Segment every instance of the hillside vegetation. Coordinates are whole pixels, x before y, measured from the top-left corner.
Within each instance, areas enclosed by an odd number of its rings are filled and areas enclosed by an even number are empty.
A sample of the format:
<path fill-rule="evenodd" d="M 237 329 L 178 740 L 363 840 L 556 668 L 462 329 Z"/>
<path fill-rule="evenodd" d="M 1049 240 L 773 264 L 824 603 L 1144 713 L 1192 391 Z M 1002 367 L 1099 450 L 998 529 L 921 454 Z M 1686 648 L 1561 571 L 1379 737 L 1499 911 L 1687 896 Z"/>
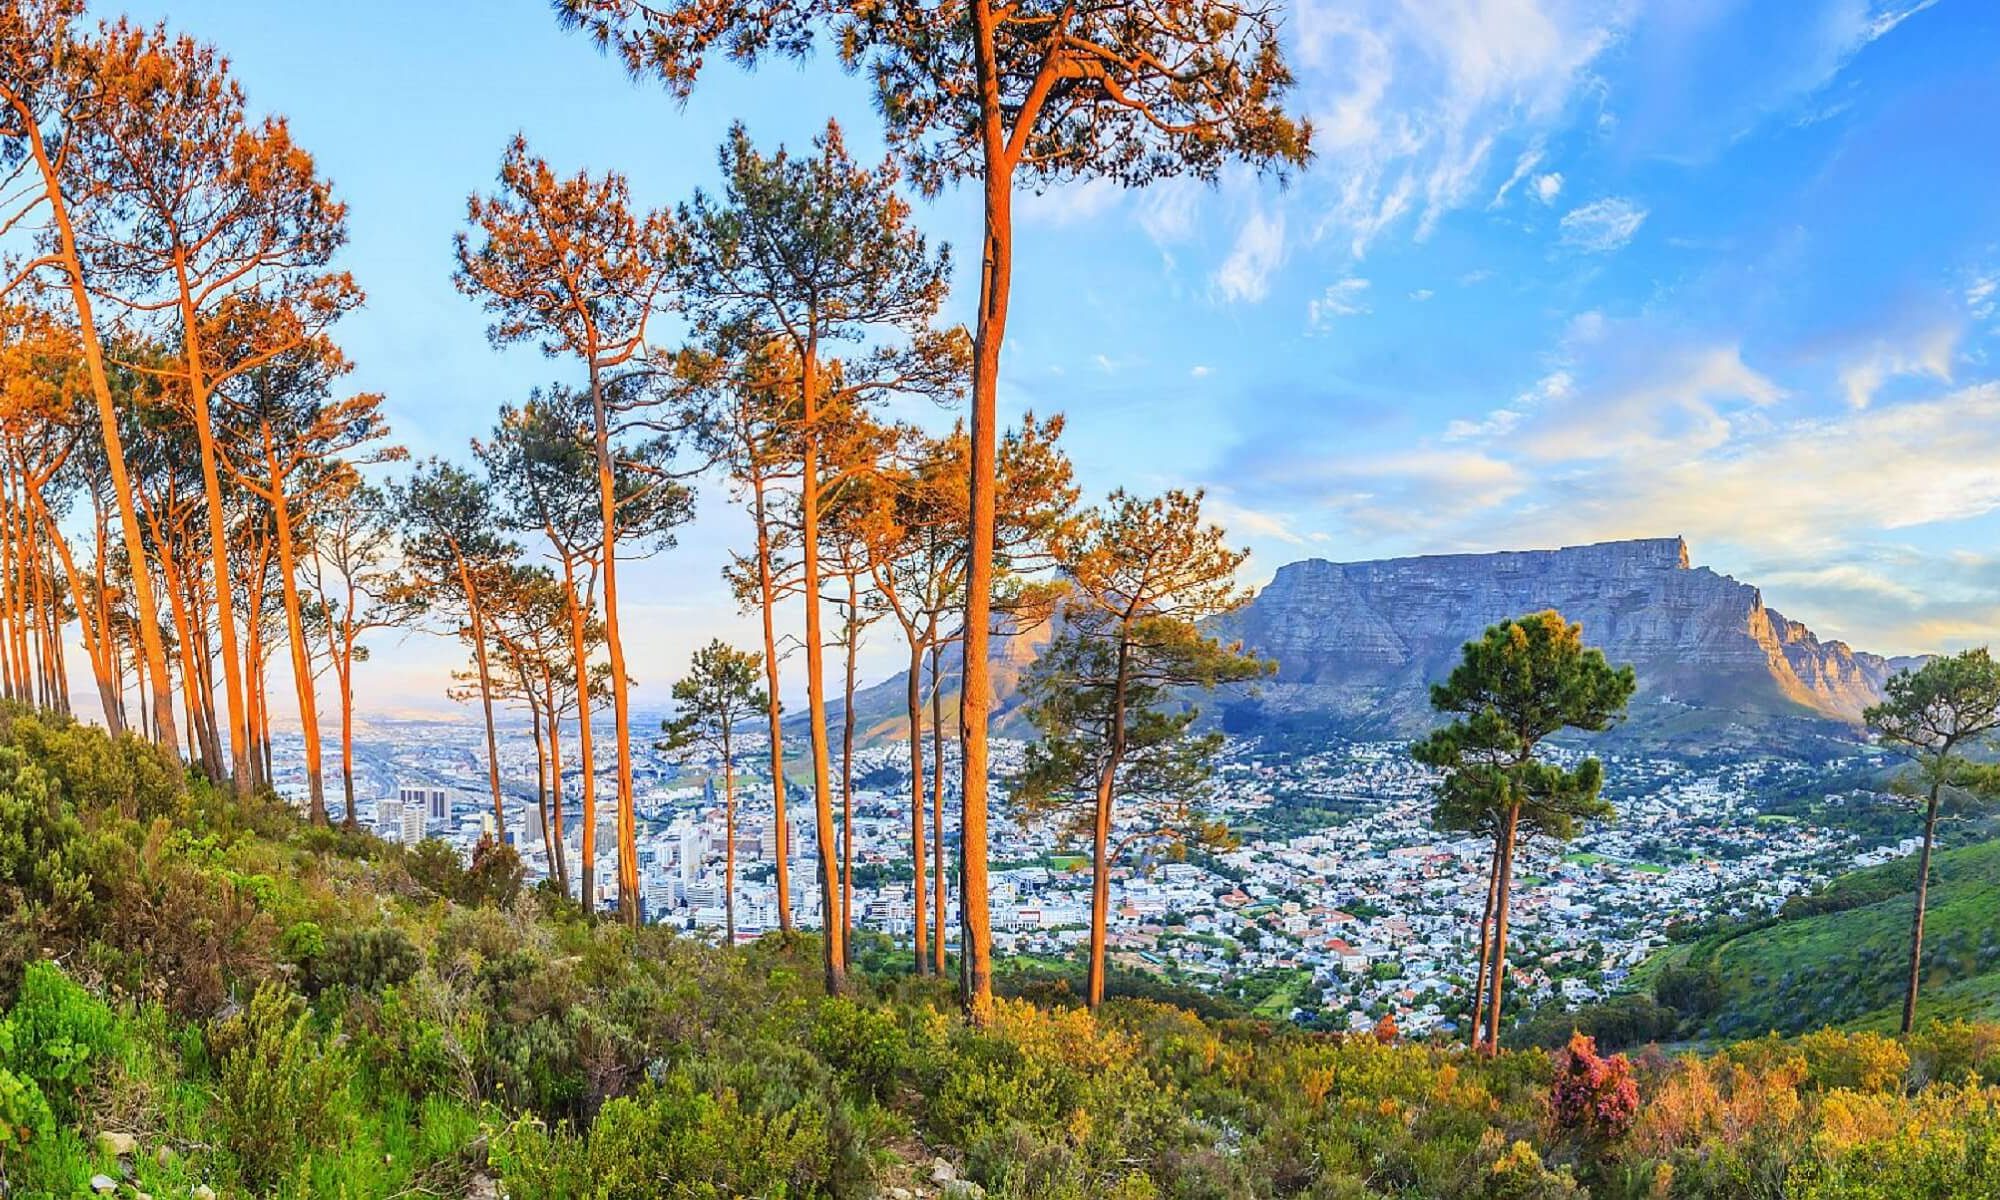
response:
<path fill-rule="evenodd" d="M 308 827 L 279 806 L 226 800 L 198 781 L 182 790 L 150 747 L 10 708 L 0 712 L 0 1121 L 0 1165 L 10 1197 L 85 1195 L 93 1180 L 123 1196 L 895 1197 L 1177 1198 L 1267 1197 L 1929 1197 L 2000 1195 L 2000 1027 L 1935 1023 L 1908 1041 L 1840 1032 L 1739 1043 L 1704 1058 L 1510 1050 L 1488 1061 L 1449 1046 L 1315 1035 L 1252 1019 L 1206 1019 L 1164 1002 L 1114 998 L 1094 1017 L 1047 985 L 1001 1000 L 990 1029 L 969 1029 L 943 990 L 862 962 L 847 996 L 824 994 L 811 943 L 770 939 L 739 951 L 587 919 L 551 896 L 524 892 L 507 850 L 486 849 L 468 869 L 436 842 L 408 850 Z"/>
<path fill-rule="evenodd" d="M 1790 1034 L 1828 1024 L 1871 1029 L 1893 1029 L 1899 1016 L 1907 969 L 1916 869 L 1915 859 L 1902 859 L 1841 877 L 1816 894 L 1795 898 L 1775 920 L 1713 934 L 1667 952 L 1654 969 L 1672 968 L 1679 978 L 1702 977 L 1701 999 L 1688 1006 L 1689 1034 L 1725 1037 L 1749 1036 L 1774 1030 Z M 1924 951 L 1925 988 L 1919 1010 L 1927 1016 L 1988 1020 L 2000 1018 L 2000 840 L 1940 852 L 1934 861 Z"/>

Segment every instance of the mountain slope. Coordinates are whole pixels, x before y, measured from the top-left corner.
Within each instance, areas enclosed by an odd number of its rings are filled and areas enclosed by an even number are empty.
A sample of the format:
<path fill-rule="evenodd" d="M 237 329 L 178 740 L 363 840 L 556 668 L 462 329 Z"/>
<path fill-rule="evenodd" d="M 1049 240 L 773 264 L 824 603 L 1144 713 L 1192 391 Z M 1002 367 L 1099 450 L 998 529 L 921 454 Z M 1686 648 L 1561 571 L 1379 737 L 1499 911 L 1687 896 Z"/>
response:
<path fill-rule="evenodd" d="M 1634 716 L 1664 719 L 1675 709 L 1695 709 L 1739 719 L 1804 717 L 1854 724 L 1879 697 L 1883 683 L 1902 663 L 1818 638 L 1806 627 L 1765 606 L 1759 589 L 1691 563 L 1684 540 L 1666 537 L 1546 550 L 1422 557 L 1350 563 L 1309 560 L 1285 566 L 1255 599 L 1215 627 L 1279 661 L 1277 679 L 1230 701 L 1230 723 L 1243 726 L 1306 723 L 1404 734 L 1428 721 L 1427 685 L 1449 673 L 1464 643 L 1496 620 L 1553 607 L 1583 626 L 1585 638 L 1616 663 L 1633 663 L 1641 681 Z"/>
<path fill-rule="evenodd" d="M 1893 1031 L 1900 1018 L 1914 901 L 1915 860 L 1906 858 L 1844 876 L 1794 911 L 1805 911 L 1744 931 L 1719 934 L 1664 952 L 1647 974 L 1669 965 L 1713 972 L 1717 988 L 1711 1011 L 1701 1015 L 1693 1032 L 1716 1037 L 1751 1037 L 1775 1030 L 1790 1034 L 1829 1024 Z M 1924 988 L 1920 998 L 1919 1018 L 2000 1018 L 2000 841 L 1989 841 L 1938 853 L 1927 907 Z"/>

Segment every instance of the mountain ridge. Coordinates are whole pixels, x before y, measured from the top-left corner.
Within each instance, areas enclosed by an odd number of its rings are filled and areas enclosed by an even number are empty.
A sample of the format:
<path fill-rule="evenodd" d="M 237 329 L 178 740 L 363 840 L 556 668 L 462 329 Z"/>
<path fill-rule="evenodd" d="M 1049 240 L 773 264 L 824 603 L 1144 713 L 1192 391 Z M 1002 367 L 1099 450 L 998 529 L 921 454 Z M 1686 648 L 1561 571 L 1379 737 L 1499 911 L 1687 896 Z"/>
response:
<path fill-rule="evenodd" d="M 1210 631 L 1278 661 L 1277 675 L 1267 681 L 1227 688 L 1205 703 L 1225 729 L 1245 735 L 1283 730 L 1353 736 L 1405 736 L 1429 724 L 1428 685 L 1446 676 L 1468 641 L 1496 621 L 1552 607 L 1582 625 L 1586 643 L 1601 648 L 1614 663 L 1635 665 L 1640 683 L 1631 726 L 1665 729 L 1700 721 L 1766 728 L 1802 721 L 1828 729 L 1857 726 L 1892 674 L 1924 660 L 1873 654 L 1819 635 L 1764 603 L 1762 589 L 1694 563 L 1686 539 L 1677 536 L 1599 542 L 1554 548 L 1429 555 L 1341 562 L 1314 557 L 1286 564 L 1243 606 L 1208 623 Z M 995 639 L 997 710 L 1002 729 L 1019 720 L 1013 685 L 1048 635 L 1045 628 L 1029 639 Z M 901 736 L 904 687 L 899 675 L 856 694 L 857 720 L 875 738 Z M 947 696 L 956 697 L 957 663 L 952 655 L 943 673 Z"/>

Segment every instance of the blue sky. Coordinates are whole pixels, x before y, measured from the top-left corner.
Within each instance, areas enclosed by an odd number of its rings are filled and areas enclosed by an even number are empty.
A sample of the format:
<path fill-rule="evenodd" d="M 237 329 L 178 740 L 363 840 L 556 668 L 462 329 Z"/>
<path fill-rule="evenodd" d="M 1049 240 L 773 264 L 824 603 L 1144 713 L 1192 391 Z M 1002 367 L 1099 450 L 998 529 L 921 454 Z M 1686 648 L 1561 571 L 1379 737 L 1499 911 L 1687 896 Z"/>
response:
<path fill-rule="evenodd" d="M 2000 627 L 2000 232 L 2000 6 L 1970 0 L 1309 0 L 1287 11 L 1298 107 L 1316 121 L 1318 160 L 1286 188 L 1247 174 L 1132 193 L 1093 183 L 1025 200 L 1002 407 L 1068 414 L 1071 450 L 1090 489 L 1206 486 L 1217 514 L 1252 550 L 1257 582 L 1287 560 L 1544 546 L 1615 537 L 1685 534 L 1696 561 L 1761 585 L 1771 606 L 1864 648 L 1899 653 L 1985 643 Z M 881 153 L 865 86 L 827 65 L 713 71 L 683 109 L 558 30 L 541 0 L 274 5 L 266 0 L 183 0 L 98 7 L 169 22 L 225 49 L 257 108 L 283 112 L 352 208 L 349 266 L 370 299 L 342 328 L 358 387 L 385 392 L 396 433 L 415 452 L 461 456 L 501 403 L 569 370 L 527 351 L 491 351 L 479 309 L 450 288 L 451 237 L 516 129 L 560 168 L 622 169 L 644 203 L 672 204 L 713 179 L 715 146 L 738 117 L 761 143 L 804 142 L 831 115 L 859 153 Z M 660 700 L 690 648 L 715 633 L 750 639 L 717 575 L 745 520 L 712 485 L 680 549 L 629 569 L 641 700 Z M 434 708 L 452 649 L 420 639 L 379 655 L 371 683 L 384 708 Z M 973 195 L 958 192 L 919 210 L 935 236 L 966 247 L 978 216 Z M 961 273 L 952 312 L 965 317 L 977 279 Z"/>

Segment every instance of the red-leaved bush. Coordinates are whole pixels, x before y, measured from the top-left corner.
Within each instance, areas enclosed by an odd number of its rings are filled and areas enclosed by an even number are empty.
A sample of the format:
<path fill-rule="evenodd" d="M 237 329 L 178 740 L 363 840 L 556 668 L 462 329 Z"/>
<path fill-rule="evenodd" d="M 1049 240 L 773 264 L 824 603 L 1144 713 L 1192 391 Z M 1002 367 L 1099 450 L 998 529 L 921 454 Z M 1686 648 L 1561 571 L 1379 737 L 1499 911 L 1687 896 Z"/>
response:
<path fill-rule="evenodd" d="M 1607 1058 L 1598 1055 L 1594 1038 L 1575 1031 L 1565 1051 L 1558 1056 L 1550 1095 L 1555 1118 L 1561 1128 L 1603 1138 L 1616 1137 L 1629 1128 L 1638 1108 L 1638 1092 L 1631 1063 L 1623 1053 Z"/>

